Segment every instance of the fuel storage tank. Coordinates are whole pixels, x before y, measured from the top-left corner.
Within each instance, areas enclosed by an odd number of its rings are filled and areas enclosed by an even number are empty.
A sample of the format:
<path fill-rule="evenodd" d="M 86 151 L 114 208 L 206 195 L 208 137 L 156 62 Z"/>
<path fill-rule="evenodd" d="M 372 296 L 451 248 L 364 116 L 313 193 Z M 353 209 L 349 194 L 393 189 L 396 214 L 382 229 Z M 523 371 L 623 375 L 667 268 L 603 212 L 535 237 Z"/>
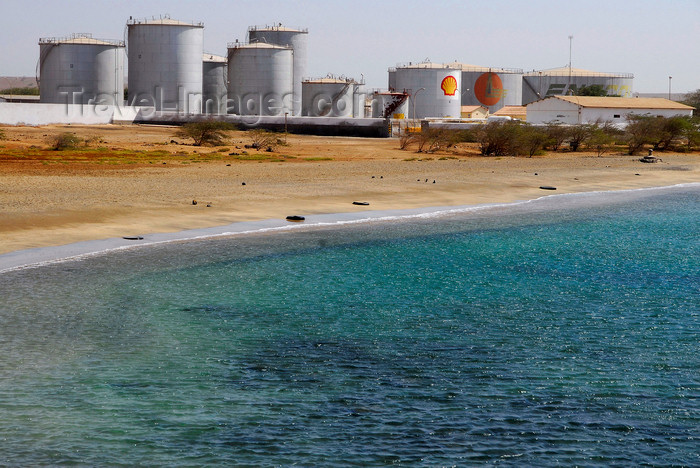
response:
<path fill-rule="evenodd" d="M 203 79 L 202 84 L 203 88 L 202 95 L 202 112 L 208 114 L 226 114 L 227 85 L 228 79 L 228 66 L 226 57 L 205 53 L 202 58 L 202 69 Z"/>
<path fill-rule="evenodd" d="M 293 75 L 293 51 L 291 47 L 274 45 L 261 42 L 246 44 L 236 42 L 228 45 L 228 73 L 229 81 L 228 90 L 229 112 L 240 115 L 283 115 L 287 113 L 292 114 Z"/>
<path fill-rule="evenodd" d="M 307 76 L 308 52 L 308 29 L 287 28 L 279 24 L 275 26 L 251 26 L 248 30 L 248 39 L 249 43 L 262 42 L 270 44 L 291 47 L 293 51 L 293 97 L 292 95 L 293 106 L 292 115 L 301 115 L 302 109 L 302 80 Z"/>
<path fill-rule="evenodd" d="M 389 74 L 394 76 L 394 90 L 408 93 L 410 97 L 410 118 L 461 118 L 461 95 L 462 91 L 461 76 L 461 69 L 452 64 L 443 64 L 427 62 L 403 65 L 389 69 Z"/>
<path fill-rule="evenodd" d="M 346 78 L 325 77 L 324 78 L 305 80 L 302 83 L 302 116 L 355 117 L 355 99 L 356 91 L 359 85 L 354 79 Z"/>
<path fill-rule="evenodd" d="M 129 103 L 133 105 L 155 106 L 156 111 L 172 111 L 196 114 L 201 112 L 202 89 L 203 23 L 186 23 L 165 17 L 163 18 L 128 21 L 128 75 Z"/>
<path fill-rule="evenodd" d="M 523 71 L 519 69 L 513 69 L 494 67 L 485 67 L 455 62 L 454 66 L 461 69 L 462 83 L 462 106 L 469 106 L 477 105 L 487 107 L 491 114 L 506 106 L 520 106 L 522 102 L 522 83 Z"/>
<path fill-rule="evenodd" d="M 40 88 L 40 103 L 80 104 L 96 103 L 101 104 L 119 105 L 123 102 L 124 84 L 124 43 L 119 41 L 95 39 L 89 34 L 74 34 L 65 38 L 43 38 L 39 40 L 40 52 L 38 67 L 38 80 Z"/>
<path fill-rule="evenodd" d="M 633 89 L 633 73 L 616 73 L 598 72 L 576 68 L 562 67 L 529 72 L 523 74 L 523 105 L 551 96 L 577 94 L 580 87 L 596 85 L 601 87 L 610 96 L 632 97 Z"/>
<path fill-rule="evenodd" d="M 409 94 L 405 92 L 381 91 L 377 91 L 372 94 L 371 111 L 371 118 L 382 118 L 403 119 L 413 117 L 409 113 Z"/>

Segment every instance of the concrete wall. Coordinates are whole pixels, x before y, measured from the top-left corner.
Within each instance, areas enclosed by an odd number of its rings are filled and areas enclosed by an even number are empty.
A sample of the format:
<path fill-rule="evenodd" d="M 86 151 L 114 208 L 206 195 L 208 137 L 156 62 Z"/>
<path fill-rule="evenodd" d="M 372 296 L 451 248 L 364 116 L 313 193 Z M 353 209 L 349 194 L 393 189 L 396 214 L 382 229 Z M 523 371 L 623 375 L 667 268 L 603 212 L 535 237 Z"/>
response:
<path fill-rule="evenodd" d="M 286 130 L 290 133 L 385 138 L 390 136 L 390 125 L 388 119 L 357 118 L 350 117 L 346 118 L 284 116 L 193 115 L 189 115 L 177 112 L 166 112 L 156 111 L 152 108 L 137 107 L 89 106 L 53 104 L 34 104 L 0 102 L 0 124 L 9 125 L 25 125 L 36 126 L 54 124 L 65 124 L 94 125 L 116 123 L 139 123 L 181 125 L 189 122 L 213 119 L 233 123 L 244 129 L 251 128 L 262 128 L 282 132 Z"/>
<path fill-rule="evenodd" d="M 33 126 L 55 124 L 82 124 L 87 125 L 106 124 L 116 122 L 132 122 L 146 115 L 148 110 L 131 107 L 118 107 L 106 105 L 89 106 L 77 105 L 33 103 L 29 104 L 0 102 L 0 124 L 11 125 L 29 125 Z"/>
<path fill-rule="evenodd" d="M 580 123 L 579 118 L 578 106 L 569 102 L 557 99 L 547 99 L 549 100 L 538 101 L 527 105 L 527 123 L 540 124 L 556 121 L 567 124 L 575 124 Z"/>

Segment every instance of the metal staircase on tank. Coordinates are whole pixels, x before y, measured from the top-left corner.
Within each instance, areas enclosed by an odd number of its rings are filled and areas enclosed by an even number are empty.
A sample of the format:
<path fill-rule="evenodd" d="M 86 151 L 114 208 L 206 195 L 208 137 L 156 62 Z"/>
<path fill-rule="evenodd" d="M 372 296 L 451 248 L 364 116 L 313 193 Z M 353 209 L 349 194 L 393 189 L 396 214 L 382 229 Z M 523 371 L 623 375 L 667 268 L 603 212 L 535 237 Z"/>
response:
<path fill-rule="evenodd" d="M 400 107 L 408 98 L 408 94 L 404 93 L 399 96 L 393 96 L 391 102 L 385 109 L 383 115 L 384 118 L 388 118 L 393 115 L 394 111 Z"/>

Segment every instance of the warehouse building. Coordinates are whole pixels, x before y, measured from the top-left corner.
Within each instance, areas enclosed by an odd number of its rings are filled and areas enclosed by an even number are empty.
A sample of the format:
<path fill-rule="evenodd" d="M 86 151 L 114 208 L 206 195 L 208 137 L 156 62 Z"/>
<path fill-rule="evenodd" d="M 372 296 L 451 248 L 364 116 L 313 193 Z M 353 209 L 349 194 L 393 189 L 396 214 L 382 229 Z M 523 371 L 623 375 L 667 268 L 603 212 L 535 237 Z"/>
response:
<path fill-rule="evenodd" d="M 645 115 L 665 117 L 679 116 L 691 116 L 694 108 L 680 103 L 661 98 L 632 98 L 610 97 L 574 96 L 554 96 L 531 103 L 527 105 L 527 123 L 542 124 L 557 121 L 564 124 L 580 124 L 593 123 L 597 121 L 609 121 L 615 123 L 625 123 L 627 115 Z"/>

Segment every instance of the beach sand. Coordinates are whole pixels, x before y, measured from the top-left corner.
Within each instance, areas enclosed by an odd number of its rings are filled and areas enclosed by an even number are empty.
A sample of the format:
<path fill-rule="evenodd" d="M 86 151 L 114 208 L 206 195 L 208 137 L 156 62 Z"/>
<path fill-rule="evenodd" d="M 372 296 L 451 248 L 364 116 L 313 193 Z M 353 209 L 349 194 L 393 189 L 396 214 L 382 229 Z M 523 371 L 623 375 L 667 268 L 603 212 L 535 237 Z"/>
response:
<path fill-rule="evenodd" d="M 176 127 L 108 125 L 99 126 L 2 127 L 7 139 L 0 141 L 0 254 L 37 247 L 64 245 L 80 241 L 219 226 L 235 222 L 279 218 L 294 214 L 302 215 L 507 202 L 530 199 L 553 194 L 656 187 L 700 182 L 700 154 L 659 153 L 662 163 L 646 164 L 620 151 L 598 157 L 592 153 L 554 153 L 533 157 L 481 157 L 475 144 L 466 144 L 435 154 L 418 154 L 414 149 L 400 150 L 398 140 L 287 135 L 287 143 L 271 153 L 243 147 L 253 141 L 246 132 L 233 132 L 224 152 L 214 147 L 194 147 L 175 137 Z M 52 138 L 68 130 L 89 141 L 89 150 L 46 151 Z M 367 201 L 369 206 L 352 205 L 352 201 Z M 540 186 L 555 186 L 557 191 L 542 190 Z"/>

